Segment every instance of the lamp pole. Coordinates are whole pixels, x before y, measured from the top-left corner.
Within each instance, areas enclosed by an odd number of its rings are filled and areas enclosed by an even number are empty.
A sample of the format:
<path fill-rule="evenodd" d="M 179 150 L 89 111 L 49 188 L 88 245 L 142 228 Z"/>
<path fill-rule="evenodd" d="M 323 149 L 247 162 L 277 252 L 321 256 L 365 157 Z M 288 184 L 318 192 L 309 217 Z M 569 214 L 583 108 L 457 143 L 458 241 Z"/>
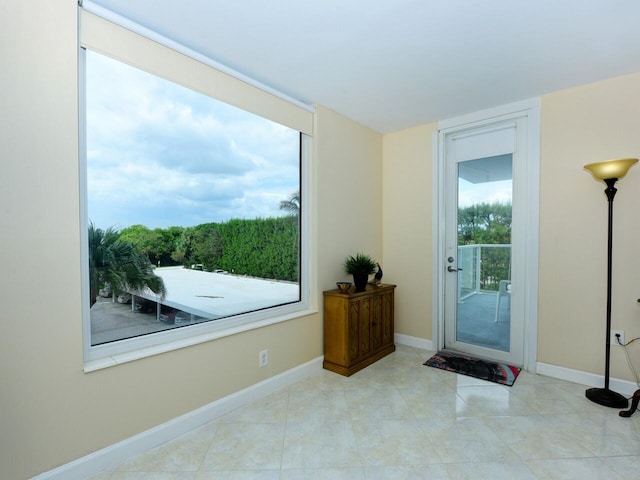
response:
<path fill-rule="evenodd" d="M 610 347 L 611 316 L 612 302 L 612 255 L 613 233 L 613 201 L 617 190 L 614 186 L 618 179 L 614 178 L 605 180 L 607 187 L 605 191 L 608 201 L 608 238 L 607 261 L 607 292 L 606 315 L 606 352 L 605 375 L 605 390 L 609 390 L 610 370 Z"/>
<path fill-rule="evenodd" d="M 609 389 L 610 375 L 610 345 L 612 293 L 612 254 L 613 232 L 613 201 L 617 190 L 614 186 L 618 178 L 604 179 L 607 186 L 605 190 L 608 201 L 608 238 L 607 261 L 607 292 L 606 315 L 606 336 L 605 371 L 604 388 L 596 388 L 588 389 L 585 393 L 586 397 L 592 401 L 601 405 L 616 408 L 626 408 L 628 404 L 627 399 L 620 394 Z"/>
<path fill-rule="evenodd" d="M 591 388 L 586 390 L 585 394 L 588 399 L 598 404 L 613 408 L 627 408 L 628 400 L 622 395 L 609 389 L 610 373 L 610 340 L 612 296 L 612 255 L 613 233 L 613 201 L 617 190 L 614 186 L 618 179 L 624 176 L 629 168 L 639 160 L 635 159 L 622 159 L 586 165 L 585 168 L 591 171 L 596 178 L 605 182 L 607 186 L 605 190 L 608 201 L 608 237 L 607 260 L 607 289 L 605 349 L 605 369 L 604 388 Z"/>

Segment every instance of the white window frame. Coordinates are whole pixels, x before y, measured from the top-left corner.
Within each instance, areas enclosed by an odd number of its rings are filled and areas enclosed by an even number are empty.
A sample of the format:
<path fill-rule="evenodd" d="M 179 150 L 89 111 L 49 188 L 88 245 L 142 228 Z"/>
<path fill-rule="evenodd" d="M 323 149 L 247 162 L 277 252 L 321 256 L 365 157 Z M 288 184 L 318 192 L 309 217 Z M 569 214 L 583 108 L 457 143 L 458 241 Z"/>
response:
<path fill-rule="evenodd" d="M 79 79 L 79 169 L 81 264 L 84 372 L 89 372 L 182 348 L 301 317 L 317 313 L 317 300 L 315 272 L 310 249 L 315 248 L 311 242 L 312 220 L 310 205 L 313 192 L 310 180 L 311 165 L 312 137 L 306 132 L 300 132 L 300 193 L 301 197 L 300 214 L 300 263 L 299 267 L 300 301 L 253 312 L 149 334 L 143 336 L 125 339 L 95 346 L 91 346 L 91 332 L 89 287 L 87 185 L 85 70 L 85 49 L 80 46 L 78 55 Z M 148 71 L 140 66 L 132 65 L 143 70 Z"/>

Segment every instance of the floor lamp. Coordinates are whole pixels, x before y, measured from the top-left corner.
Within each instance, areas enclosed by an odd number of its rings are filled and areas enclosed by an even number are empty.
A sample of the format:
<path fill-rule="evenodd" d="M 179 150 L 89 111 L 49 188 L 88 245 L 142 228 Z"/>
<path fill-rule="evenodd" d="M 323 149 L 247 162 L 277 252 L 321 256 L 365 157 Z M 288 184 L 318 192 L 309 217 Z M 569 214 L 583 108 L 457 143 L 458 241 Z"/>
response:
<path fill-rule="evenodd" d="M 585 394 L 588 399 L 600 405 L 615 408 L 627 408 L 628 400 L 622 395 L 609 389 L 610 357 L 611 304 L 612 282 L 612 259 L 613 201 L 617 190 L 614 186 L 618 179 L 624 177 L 630 167 L 639 160 L 628 158 L 589 164 L 583 167 L 591 172 L 595 179 L 604 181 L 607 186 L 605 190 L 608 201 L 608 251 L 606 324 L 606 336 L 605 381 L 604 388 L 591 388 L 586 390 Z"/>

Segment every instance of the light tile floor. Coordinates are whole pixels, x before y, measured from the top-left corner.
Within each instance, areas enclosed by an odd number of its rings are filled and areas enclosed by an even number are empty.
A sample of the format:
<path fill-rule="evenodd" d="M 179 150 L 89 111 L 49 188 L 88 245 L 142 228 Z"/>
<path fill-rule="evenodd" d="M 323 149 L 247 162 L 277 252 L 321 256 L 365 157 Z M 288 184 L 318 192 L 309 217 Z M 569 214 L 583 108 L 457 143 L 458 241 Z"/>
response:
<path fill-rule="evenodd" d="M 93 480 L 215 480 L 256 479 L 262 480 L 479 479 L 635 479 L 640 479 L 640 413 L 626 419 L 618 416 L 618 410 L 592 404 L 584 396 L 584 386 L 523 372 L 511 388 L 482 381 L 421 365 L 433 353 L 399 345 L 397 351 L 349 378 L 325 371 L 218 419 L 199 429 L 138 456 L 108 472 L 95 476 Z"/>

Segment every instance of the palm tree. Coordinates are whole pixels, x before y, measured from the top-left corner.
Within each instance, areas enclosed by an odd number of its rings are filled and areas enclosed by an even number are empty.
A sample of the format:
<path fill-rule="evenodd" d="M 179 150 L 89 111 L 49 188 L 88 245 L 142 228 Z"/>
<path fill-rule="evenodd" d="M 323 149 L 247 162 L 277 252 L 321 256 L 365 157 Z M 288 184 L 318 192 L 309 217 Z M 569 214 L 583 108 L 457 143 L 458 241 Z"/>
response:
<path fill-rule="evenodd" d="M 88 230 L 90 293 L 90 307 L 94 304 L 100 288 L 104 285 L 109 285 L 114 293 L 125 291 L 142 292 L 146 287 L 163 298 L 167 294 L 162 278 L 153 273 L 153 267 L 148 258 L 142 254 L 130 243 L 119 241 L 119 233 L 111 227 L 106 230 L 95 228 L 91 222 Z"/>
<path fill-rule="evenodd" d="M 280 209 L 286 211 L 295 216 L 299 216 L 300 206 L 300 195 L 299 191 L 292 193 L 289 198 L 280 202 Z"/>

